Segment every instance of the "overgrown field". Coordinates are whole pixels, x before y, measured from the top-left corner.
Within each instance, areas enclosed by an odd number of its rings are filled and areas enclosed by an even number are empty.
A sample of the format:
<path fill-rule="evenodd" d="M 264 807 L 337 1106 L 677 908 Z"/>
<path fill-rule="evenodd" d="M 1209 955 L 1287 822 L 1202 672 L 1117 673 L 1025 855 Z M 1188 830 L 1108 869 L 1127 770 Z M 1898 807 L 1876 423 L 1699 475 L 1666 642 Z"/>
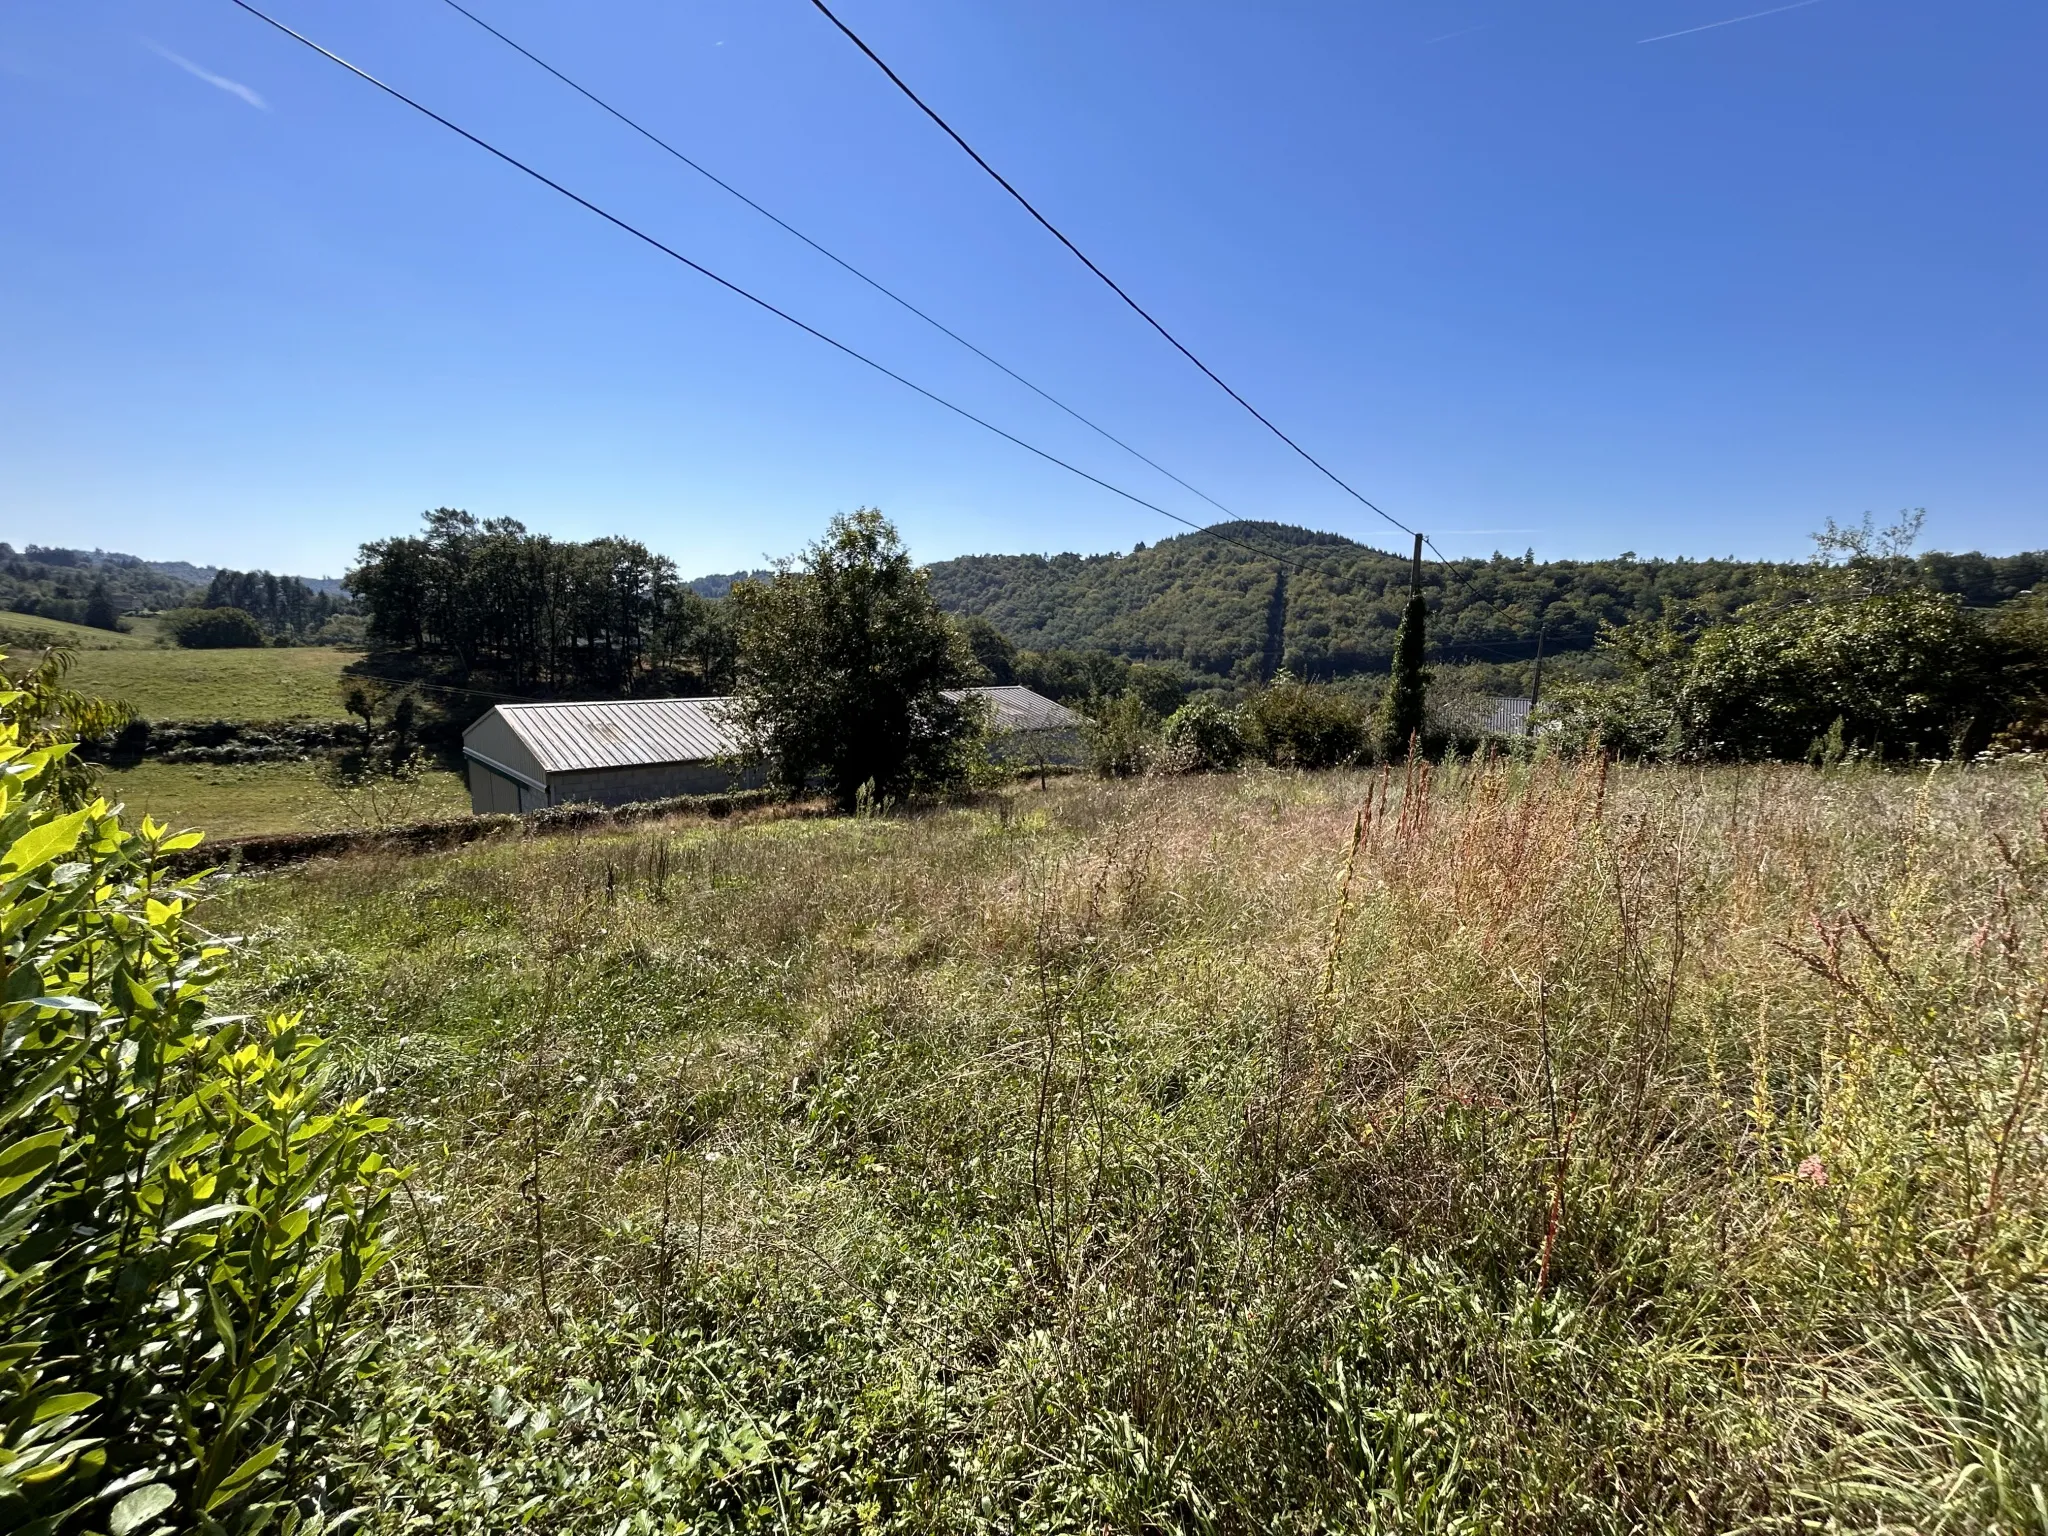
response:
<path fill-rule="evenodd" d="M 292 718 L 345 719 L 341 690 L 342 668 L 361 654 L 327 647 L 269 647 L 238 649 L 194 650 L 136 645 L 116 645 L 110 648 L 81 650 L 67 681 L 83 692 L 129 703 L 138 714 L 153 720 L 268 720 Z"/>
<path fill-rule="evenodd" d="M 2048 1230 L 2048 1112 L 2042 1097 L 2048 790 L 2038 769 L 1614 771 L 1556 762 L 1402 775 L 1066 782 L 909 818 L 676 826 L 322 865 L 229 887 L 206 914 L 248 942 L 237 1004 L 308 1009 L 396 1126 L 412 1176 L 384 1368 L 353 1424 L 333 1430 L 336 1489 L 380 1530 L 1713 1531 L 1816 1527 L 1975 1531 L 2048 1528 L 2048 1313 L 2037 1291 Z"/>

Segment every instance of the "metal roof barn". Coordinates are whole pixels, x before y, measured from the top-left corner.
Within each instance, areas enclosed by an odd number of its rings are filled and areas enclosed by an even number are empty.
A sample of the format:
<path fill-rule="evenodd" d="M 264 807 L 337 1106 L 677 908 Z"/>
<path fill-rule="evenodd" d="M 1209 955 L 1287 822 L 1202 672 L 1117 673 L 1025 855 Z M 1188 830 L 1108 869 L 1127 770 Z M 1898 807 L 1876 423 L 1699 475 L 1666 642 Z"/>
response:
<path fill-rule="evenodd" d="M 573 801 L 621 804 L 687 794 L 718 793 L 739 784 L 730 762 L 741 750 L 728 699 L 712 697 L 497 705 L 464 731 L 463 743 L 474 812 L 527 812 Z M 948 697 L 986 697 L 1001 758 L 1064 761 L 1079 718 L 1059 704 L 1020 686 L 952 690 Z"/>

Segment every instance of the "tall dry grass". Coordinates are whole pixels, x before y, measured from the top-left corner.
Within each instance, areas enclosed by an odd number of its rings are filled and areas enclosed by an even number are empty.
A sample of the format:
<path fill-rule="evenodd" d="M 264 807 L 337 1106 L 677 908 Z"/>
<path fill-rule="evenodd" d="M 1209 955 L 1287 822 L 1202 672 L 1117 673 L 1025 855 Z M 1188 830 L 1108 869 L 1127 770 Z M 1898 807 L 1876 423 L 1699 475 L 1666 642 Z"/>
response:
<path fill-rule="evenodd" d="M 408 1285 L 391 1299 L 391 1364 L 337 1463 L 388 1529 L 1434 1530 L 2048 1529 L 2048 1325 L 2034 1291 L 2044 1248 L 2047 787 L 2036 770 L 1615 769 L 1543 759 L 1334 775 L 1057 784 L 917 817 L 635 831 L 322 866 L 226 892 L 215 920 L 251 935 L 250 1000 L 312 1009 L 399 1120 L 414 1175 Z"/>

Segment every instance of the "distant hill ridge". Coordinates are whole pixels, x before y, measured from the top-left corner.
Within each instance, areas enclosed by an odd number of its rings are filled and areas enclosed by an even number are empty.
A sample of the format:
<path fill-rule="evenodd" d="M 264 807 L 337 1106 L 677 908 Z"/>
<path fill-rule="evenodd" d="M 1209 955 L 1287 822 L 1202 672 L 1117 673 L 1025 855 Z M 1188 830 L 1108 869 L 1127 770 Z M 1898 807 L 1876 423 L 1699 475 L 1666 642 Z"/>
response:
<path fill-rule="evenodd" d="M 1140 546 L 1129 554 L 975 555 L 937 562 L 925 568 L 935 597 L 951 613 L 985 618 L 1020 648 L 1108 651 L 1135 660 L 1184 663 L 1194 673 L 1249 680 L 1284 666 L 1299 676 L 1324 678 L 1386 671 L 1408 587 L 1410 560 L 1335 534 L 1246 519 Z M 1591 649 L 1603 624 L 1674 609 L 1721 616 L 1754 599 L 1787 564 L 1760 561 L 1620 558 L 1585 562 L 1498 556 L 1425 564 L 1432 660 L 1516 662 L 1533 658 L 1539 639 L 1551 654 Z M 1975 606 L 1995 606 L 2048 579 L 2048 551 L 2014 555 L 1924 554 L 1916 561 L 1928 583 Z"/>
<path fill-rule="evenodd" d="M 29 544 L 17 551 L 13 546 L 0 542 L 0 561 L 15 559 L 52 567 L 66 567 L 106 574 L 128 571 L 147 571 L 187 586 L 205 589 L 222 567 L 194 564 L 181 560 L 150 560 L 120 552 L 95 549 L 89 550 Z M 346 594 L 340 578 L 301 576 L 295 578 L 313 591 L 341 598 Z"/>

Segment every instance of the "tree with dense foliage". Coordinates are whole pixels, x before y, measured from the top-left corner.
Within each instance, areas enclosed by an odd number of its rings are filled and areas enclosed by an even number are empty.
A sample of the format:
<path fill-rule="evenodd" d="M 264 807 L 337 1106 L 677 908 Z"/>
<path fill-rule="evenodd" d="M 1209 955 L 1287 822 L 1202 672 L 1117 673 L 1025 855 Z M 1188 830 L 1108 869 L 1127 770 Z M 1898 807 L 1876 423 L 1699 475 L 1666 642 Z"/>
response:
<path fill-rule="evenodd" d="M 790 792 L 821 779 L 841 808 L 852 809 L 862 797 L 887 798 L 957 782 L 964 774 L 980 722 L 977 702 L 947 696 L 973 680 L 976 666 L 963 635 L 936 605 L 895 530 L 877 509 L 835 516 L 823 537 L 766 582 L 741 582 L 732 589 L 740 640 L 734 709 L 749 761 L 774 784 Z"/>
<path fill-rule="evenodd" d="M 0 962 L 9 981 L 0 1004 L 0 1437 L 0 1527 L 27 1532 L 257 1531 L 298 1526 L 315 1510 L 324 1415 L 364 1356 L 353 1313 L 385 1254 L 377 1239 L 394 1177 L 371 1147 L 382 1126 L 361 1104 L 330 1099 L 321 1046 L 294 1018 L 215 1017 L 206 992 L 226 952 L 191 922 L 192 884 L 167 877 L 164 858 L 200 840 L 147 822 L 130 832 L 103 798 L 72 806 L 53 781 L 70 748 L 44 733 L 19 694 L 0 703 Z"/>
<path fill-rule="evenodd" d="M 1975 752 L 2025 715 L 2030 692 L 2039 687 L 2021 627 L 1988 624 L 1953 594 L 1929 589 L 1925 565 L 1908 554 L 1919 520 L 1910 516 L 1888 530 L 1828 525 L 1811 564 L 1783 575 L 1770 592 L 1726 622 L 1700 625 L 1669 617 L 1645 618 L 1610 631 L 1605 644 L 1623 672 L 1617 681 L 1564 685 L 1551 710 L 1574 737 L 1598 739 L 1623 755 L 1679 758 L 1800 759 L 1828 740 L 1884 756 L 1943 756 Z"/>
<path fill-rule="evenodd" d="M 959 622 L 959 627 L 970 651 L 989 685 L 1009 685 L 1015 683 L 1019 656 L 1018 649 L 992 624 L 984 618 L 971 616 Z"/>
<path fill-rule="evenodd" d="M 448 664 L 463 676 L 481 672 L 514 688 L 602 695 L 654 692 L 717 693 L 728 691 L 734 659 L 734 639 L 725 606 L 698 596 L 678 579 L 673 563 L 634 541 L 609 537 L 576 544 L 530 533 L 513 519 L 479 520 L 467 512 L 443 507 L 426 514 L 423 534 L 366 543 L 345 581 L 368 616 L 368 638 L 376 646 L 415 652 L 422 661 Z"/>
<path fill-rule="evenodd" d="M 266 642 L 261 626 L 253 615 L 237 607 L 195 607 L 170 610 L 160 617 L 161 632 L 182 648 L 214 649 L 260 647 Z"/>
<path fill-rule="evenodd" d="M 314 590 L 298 577 L 279 576 L 269 572 L 220 570 L 213 576 L 201 605 L 206 608 L 238 608 L 251 614 L 267 635 L 304 639 L 347 605 L 328 592 Z"/>
<path fill-rule="evenodd" d="M 2011 704 L 2008 716 L 1993 744 L 2009 750 L 2048 750 L 2048 590 L 2031 593 L 2003 607 L 1987 625 L 1997 664 Z"/>
<path fill-rule="evenodd" d="M 85 626 L 110 631 L 118 631 L 121 627 L 120 614 L 106 582 L 102 579 L 94 582 L 89 592 L 80 622 Z"/>

